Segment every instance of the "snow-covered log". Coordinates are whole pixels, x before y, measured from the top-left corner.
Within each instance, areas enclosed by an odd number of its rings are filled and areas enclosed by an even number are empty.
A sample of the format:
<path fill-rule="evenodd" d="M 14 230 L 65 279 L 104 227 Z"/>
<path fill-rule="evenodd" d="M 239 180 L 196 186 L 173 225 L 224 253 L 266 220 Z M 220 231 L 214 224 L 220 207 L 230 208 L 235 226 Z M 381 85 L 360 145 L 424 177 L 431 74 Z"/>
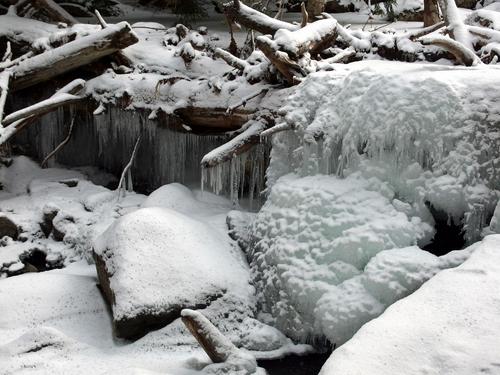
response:
<path fill-rule="evenodd" d="M 271 62 L 274 66 L 283 76 L 289 85 L 295 85 L 299 80 L 298 78 L 303 76 L 301 67 L 294 61 L 290 59 L 290 58 L 286 52 L 276 50 L 272 40 L 265 36 L 259 36 L 256 40 L 256 45 L 264 54 Z"/>
<path fill-rule="evenodd" d="M 257 363 L 255 358 L 250 354 L 239 349 L 227 338 L 200 312 L 184 308 L 181 312 L 181 318 L 184 324 L 202 347 L 210 358 L 216 364 L 207 366 L 208 372 L 212 372 L 208 368 L 212 368 L 214 373 L 226 374 L 235 374 L 248 375 L 257 373 Z"/>
<path fill-rule="evenodd" d="M 467 48 L 462 44 L 456 41 L 446 37 L 442 36 L 427 36 L 419 39 L 424 45 L 435 45 L 440 47 L 453 54 L 458 61 L 462 64 L 466 66 L 472 66 L 480 63 L 480 61 L 473 51 Z"/>
<path fill-rule="evenodd" d="M 63 93 L 62 94 L 58 94 L 48 99 L 39 102 L 33 105 L 20 110 L 13 113 L 5 117 L 2 124 L 5 127 L 17 121 L 31 117 L 36 116 L 37 117 L 49 112 L 54 109 L 63 105 L 71 104 L 82 100 L 83 97 L 71 94 Z"/>
<path fill-rule="evenodd" d="M 127 22 L 122 22 L 115 25 L 110 25 L 106 28 L 85 37 L 83 37 L 57 48 L 50 50 L 19 63 L 14 70 L 12 82 L 12 89 L 17 90 L 32 86 L 45 81 L 114 53 L 135 43 L 139 40 Z"/>
<path fill-rule="evenodd" d="M 57 91 L 53 96 L 22 111 L 23 116 L 16 115 L 17 120 L 13 122 L 8 126 L 4 127 L 0 127 L 0 146 L 6 142 L 19 131 L 27 126 L 33 124 L 36 119 L 45 114 L 57 108 L 62 105 L 73 103 L 78 100 L 82 100 L 82 97 L 74 95 L 81 91 L 85 83 L 85 81 L 81 79 L 76 79 Z M 39 103 L 44 103 L 43 105 Z"/>
<path fill-rule="evenodd" d="M 244 60 L 239 58 L 224 50 L 220 48 L 216 48 L 215 51 L 214 55 L 222 59 L 226 62 L 231 66 L 241 71 L 245 69 L 248 65 L 248 63 Z"/>
<path fill-rule="evenodd" d="M 206 318 L 199 312 L 188 309 L 184 309 L 181 313 L 181 318 L 184 324 L 199 343 L 213 362 L 216 363 L 221 363 L 226 361 L 232 352 L 238 350 L 232 342 L 227 338 Z"/>
<path fill-rule="evenodd" d="M 60 22 L 69 25 L 73 25 L 79 22 L 75 18 L 59 5 L 52 0 L 31 0 L 27 1 L 25 0 L 23 1 L 19 1 L 16 5 L 18 15 L 22 16 L 34 9 L 37 11 L 41 12 L 48 17 L 51 21 L 56 23 Z"/>
<path fill-rule="evenodd" d="M 194 132 L 209 132 L 234 131 L 240 129 L 242 125 L 246 123 L 253 115 L 253 111 L 242 109 L 233 111 L 229 114 L 225 108 L 195 107 L 189 106 L 175 109 L 174 114 L 180 118 L 184 124 L 188 125 Z"/>
<path fill-rule="evenodd" d="M 273 117 L 268 115 L 261 115 L 258 118 L 251 120 L 240 129 L 243 131 L 230 141 L 206 154 L 202 159 L 201 164 L 203 168 L 211 168 L 247 151 L 260 142 L 261 133 L 265 130 L 271 127 L 274 123 Z"/>
<path fill-rule="evenodd" d="M 299 30 L 293 31 L 283 29 L 276 32 L 273 41 L 274 50 L 280 50 L 288 53 L 291 57 L 296 58 L 307 52 L 314 56 L 334 43 L 338 35 L 337 28 L 337 20 L 330 18 L 311 23 Z"/>
<path fill-rule="evenodd" d="M 270 17 L 242 3 L 238 0 L 233 0 L 233 1 L 224 5 L 224 13 L 230 20 L 253 30 L 259 31 L 263 34 L 269 34 L 274 35 L 279 29 L 284 29 L 292 31 L 300 29 L 300 25 L 293 24 Z"/>
<path fill-rule="evenodd" d="M 462 19 L 454 0 L 438 0 L 440 8 L 442 12 L 443 18 L 448 28 L 451 37 L 456 41 L 462 44 L 467 48 L 474 51 L 469 33 Z"/>

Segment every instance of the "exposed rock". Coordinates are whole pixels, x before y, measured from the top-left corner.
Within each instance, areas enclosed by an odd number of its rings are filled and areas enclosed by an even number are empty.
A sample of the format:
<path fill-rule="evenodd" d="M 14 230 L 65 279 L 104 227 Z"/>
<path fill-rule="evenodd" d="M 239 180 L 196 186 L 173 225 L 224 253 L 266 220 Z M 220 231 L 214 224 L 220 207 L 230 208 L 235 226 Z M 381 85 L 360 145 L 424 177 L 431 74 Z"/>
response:
<path fill-rule="evenodd" d="M 248 248 L 250 244 L 250 226 L 255 215 L 254 213 L 245 212 L 233 210 L 229 212 L 226 218 L 226 222 L 228 229 L 228 233 L 231 238 L 236 241 L 242 250 L 246 253 Z"/>
<path fill-rule="evenodd" d="M 228 243 L 217 235 L 212 227 L 170 209 L 153 207 L 144 208 L 124 216 L 115 222 L 96 242 L 94 249 L 94 256 L 101 289 L 105 298 L 112 308 L 115 335 L 122 338 L 135 339 L 141 337 L 149 331 L 163 327 L 179 317 L 182 309 L 187 308 L 201 309 L 207 306 L 214 300 L 222 296 L 231 285 L 232 269 L 229 265 L 231 256 Z"/>
<path fill-rule="evenodd" d="M 67 233 L 74 227 L 75 219 L 71 216 L 60 211 L 56 215 L 52 221 L 53 226 L 52 231 L 53 236 L 56 241 L 63 241 Z"/>
<path fill-rule="evenodd" d="M 41 224 L 40 222 L 40 227 L 46 237 L 50 237 L 49 236 L 53 229 L 53 221 L 57 214 L 60 210 L 59 207 L 56 206 L 49 203 L 44 206 L 43 211 L 43 218 Z"/>
<path fill-rule="evenodd" d="M 19 229 L 17 225 L 10 219 L 6 216 L 2 215 L 0 215 L 0 238 L 2 238 L 6 236 L 10 237 L 15 240 L 18 238 L 19 233 Z"/>

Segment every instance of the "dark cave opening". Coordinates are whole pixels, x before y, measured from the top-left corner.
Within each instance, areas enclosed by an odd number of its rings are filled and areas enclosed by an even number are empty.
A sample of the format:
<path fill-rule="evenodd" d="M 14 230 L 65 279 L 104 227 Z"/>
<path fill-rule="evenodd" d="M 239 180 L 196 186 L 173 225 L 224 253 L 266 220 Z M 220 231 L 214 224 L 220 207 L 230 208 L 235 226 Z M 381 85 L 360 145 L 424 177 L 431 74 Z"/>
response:
<path fill-rule="evenodd" d="M 457 224 L 451 219 L 447 213 L 442 210 L 436 209 L 433 205 L 426 201 L 426 205 L 429 209 L 435 221 L 435 225 L 436 233 L 430 244 L 423 247 L 423 249 L 437 256 L 441 256 L 450 252 L 450 251 L 462 249 L 466 244 L 463 230 L 462 219 Z"/>

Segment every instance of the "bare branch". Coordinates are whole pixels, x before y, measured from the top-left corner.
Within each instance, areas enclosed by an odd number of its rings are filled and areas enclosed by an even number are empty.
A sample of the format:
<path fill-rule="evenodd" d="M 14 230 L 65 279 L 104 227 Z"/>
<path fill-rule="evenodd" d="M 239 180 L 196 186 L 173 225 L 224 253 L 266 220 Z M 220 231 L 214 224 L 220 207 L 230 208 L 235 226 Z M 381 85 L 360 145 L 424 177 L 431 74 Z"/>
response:
<path fill-rule="evenodd" d="M 228 107 L 226 113 L 230 114 L 231 113 L 237 108 L 241 106 L 245 106 L 248 101 L 260 95 L 265 94 L 269 91 L 269 87 L 266 87 L 261 89 L 256 92 L 249 95 L 243 98 L 237 103 Z"/>
<path fill-rule="evenodd" d="M 103 29 L 107 27 L 108 25 L 97 9 L 96 8 L 94 13 L 99 23 Z"/>
<path fill-rule="evenodd" d="M 218 57 L 222 59 L 231 66 L 242 71 L 248 66 L 248 63 L 245 61 L 220 48 L 216 48 L 214 53 L 216 57 Z"/>
<path fill-rule="evenodd" d="M 305 3 L 303 1 L 301 4 L 301 11 L 302 15 L 301 28 L 306 26 L 308 22 L 308 13 L 306 9 Z"/>
<path fill-rule="evenodd" d="M 260 136 L 262 137 L 260 138 L 269 137 L 279 132 L 286 131 L 292 129 L 292 127 L 287 123 L 283 122 L 261 132 Z"/>
<path fill-rule="evenodd" d="M 56 153 L 66 145 L 70 139 L 72 133 L 75 120 L 75 116 L 74 115 L 70 124 L 69 130 L 66 138 L 51 152 L 44 158 L 41 164 L 41 168 L 45 168 L 49 159 L 53 157 Z"/>
<path fill-rule="evenodd" d="M 428 36 L 420 39 L 419 40 L 422 44 L 427 45 L 435 45 L 441 47 L 454 55 L 459 62 L 464 65 L 467 66 L 477 65 L 480 61 L 473 51 L 472 51 L 457 41 L 446 37 L 440 36 Z"/>
<path fill-rule="evenodd" d="M 141 136 L 139 136 L 136 142 L 132 152 L 131 157 L 128 163 L 123 170 L 121 175 L 117 189 L 119 199 L 122 195 L 121 193 L 123 189 L 124 190 L 123 185 L 125 181 L 125 178 L 127 174 L 131 168 L 133 164 L 138 148 L 141 138 Z M 124 192 L 123 190 L 123 195 L 125 195 L 125 190 Z"/>

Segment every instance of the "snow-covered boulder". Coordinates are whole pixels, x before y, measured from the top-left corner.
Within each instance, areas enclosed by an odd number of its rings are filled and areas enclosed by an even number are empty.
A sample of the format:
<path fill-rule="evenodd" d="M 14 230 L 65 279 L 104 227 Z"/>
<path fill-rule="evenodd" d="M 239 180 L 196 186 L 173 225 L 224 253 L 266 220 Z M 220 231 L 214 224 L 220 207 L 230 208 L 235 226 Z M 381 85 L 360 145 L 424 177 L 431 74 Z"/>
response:
<path fill-rule="evenodd" d="M 353 338 L 333 353 L 322 369 L 320 375 L 348 375 L 369 374 L 373 375 L 404 374 L 408 375 L 452 373 L 458 375 L 485 374 L 500 374 L 500 349 L 498 342 L 500 327 L 500 296 L 497 289 L 500 284 L 500 235 L 487 236 L 479 245 L 473 245 L 475 251 L 460 267 L 440 272 L 413 294 L 389 307 L 385 313 L 363 326 Z"/>
<path fill-rule="evenodd" d="M 120 218 L 97 240 L 94 248 L 96 264 L 101 285 L 108 301 L 112 307 L 115 332 L 118 337 L 135 338 L 143 335 L 150 330 L 164 326 L 180 316 L 180 311 L 184 308 L 202 308 L 223 295 L 242 271 L 242 264 L 237 262 L 226 239 L 220 237 L 216 231 L 207 224 L 166 208 L 151 207 L 141 209 Z"/>

